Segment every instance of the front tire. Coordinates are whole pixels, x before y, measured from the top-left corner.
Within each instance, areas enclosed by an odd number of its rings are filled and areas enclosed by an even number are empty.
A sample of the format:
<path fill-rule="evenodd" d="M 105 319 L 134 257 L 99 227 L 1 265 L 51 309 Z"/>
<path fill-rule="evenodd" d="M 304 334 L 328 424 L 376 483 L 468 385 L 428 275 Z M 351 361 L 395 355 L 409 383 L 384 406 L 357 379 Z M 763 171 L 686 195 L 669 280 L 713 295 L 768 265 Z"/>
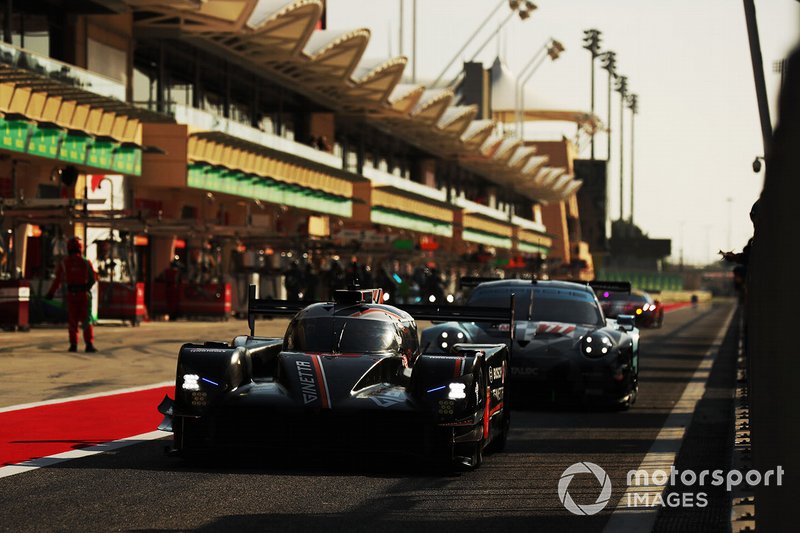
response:
<path fill-rule="evenodd" d="M 480 441 L 475 443 L 473 447 L 473 451 L 470 463 L 469 467 L 468 465 L 469 470 L 475 470 L 482 464 L 483 460 L 483 453 L 484 441 L 483 437 Z"/>
<path fill-rule="evenodd" d="M 630 409 L 635 403 L 638 396 L 638 381 L 632 372 L 630 380 L 631 384 L 628 393 L 618 406 L 619 411 L 626 411 Z"/>

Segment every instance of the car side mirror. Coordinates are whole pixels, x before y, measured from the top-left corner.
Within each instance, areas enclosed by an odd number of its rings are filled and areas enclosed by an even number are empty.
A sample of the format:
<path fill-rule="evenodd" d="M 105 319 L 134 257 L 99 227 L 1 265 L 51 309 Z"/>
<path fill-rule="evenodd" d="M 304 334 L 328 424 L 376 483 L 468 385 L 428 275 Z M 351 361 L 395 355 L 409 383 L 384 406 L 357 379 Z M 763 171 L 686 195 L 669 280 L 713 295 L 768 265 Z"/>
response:
<path fill-rule="evenodd" d="M 625 315 L 621 314 L 617 316 L 617 324 L 620 330 L 629 332 L 633 330 L 635 326 L 635 317 L 632 315 Z"/>

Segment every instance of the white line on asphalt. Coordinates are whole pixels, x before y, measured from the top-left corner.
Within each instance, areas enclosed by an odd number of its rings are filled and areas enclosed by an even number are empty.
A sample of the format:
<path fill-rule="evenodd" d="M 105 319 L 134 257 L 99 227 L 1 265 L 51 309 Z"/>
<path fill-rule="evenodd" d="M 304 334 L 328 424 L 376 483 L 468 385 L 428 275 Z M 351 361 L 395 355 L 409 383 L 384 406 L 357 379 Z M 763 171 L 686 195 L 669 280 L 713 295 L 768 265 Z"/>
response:
<path fill-rule="evenodd" d="M 0 408 L 0 413 L 30 408 L 82 400 L 141 391 L 175 385 L 173 380 L 158 383 L 109 391 L 49 400 L 24 404 L 21 404 Z"/>
<path fill-rule="evenodd" d="M 652 481 L 654 470 L 661 470 L 669 473 L 682 444 L 682 440 L 689 425 L 697 403 L 704 395 L 706 388 L 706 382 L 715 359 L 730 325 L 736 309 L 735 305 L 728 315 L 714 341 L 705 354 L 678 401 L 671 411 L 648 452 L 637 469 L 648 472 L 647 479 Z M 621 497 L 604 529 L 604 533 L 639 531 L 652 531 L 660 506 L 656 505 L 651 506 L 642 504 L 638 507 L 628 507 L 628 500 L 636 502 L 635 495 L 643 495 L 652 503 L 657 494 L 662 494 L 668 485 L 651 484 L 649 485 L 630 485 Z"/>
<path fill-rule="evenodd" d="M 70 460 L 87 457 L 114 450 L 128 446 L 162 438 L 171 435 L 171 433 L 156 430 L 151 432 L 141 434 L 81 449 L 73 450 L 45 457 L 30 460 L 20 463 L 8 466 L 0 467 L 0 478 L 6 477 L 34 470 Z"/>

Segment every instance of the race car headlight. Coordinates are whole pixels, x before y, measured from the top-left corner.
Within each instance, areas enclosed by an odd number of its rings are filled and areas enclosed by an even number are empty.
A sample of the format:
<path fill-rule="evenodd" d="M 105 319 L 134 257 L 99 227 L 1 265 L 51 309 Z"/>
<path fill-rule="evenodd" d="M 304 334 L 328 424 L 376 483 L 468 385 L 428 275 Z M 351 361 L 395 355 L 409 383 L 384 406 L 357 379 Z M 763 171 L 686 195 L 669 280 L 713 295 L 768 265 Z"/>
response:
<path fill-rule="evenodd" d="M 463 383 L 454 382 L 449 384 L 448 389 L 448 399 L 462 399 L 466 398 L 466 394 L 465 390 L 467 385 Z"/>
<path fill-rule="evenodd" d="M 181 388 L 188 391 L 197 391 L 201 390 L 201 382 L 206 384 L 206 388 L 209 385 L 219 388 L 222 385 L 218 382 L 206 377 L 201 377 L 197 374 L 184 374 L 183 376 Z"/>
<path fill-rule="evenodd" d="M 589 334 L 581 341 L 581 350 L 587 357 L 602 357 L 609 353 L 614 346 L 613 341 L 605 335 L 599 334 Z"/>
<path fill-rule="evenodd" d="M 196 391 L 200 390 L 199 383 L 199 376 L 196 374 L 184 374 L 183 379 L 182 389 L 190 391 Z"/>

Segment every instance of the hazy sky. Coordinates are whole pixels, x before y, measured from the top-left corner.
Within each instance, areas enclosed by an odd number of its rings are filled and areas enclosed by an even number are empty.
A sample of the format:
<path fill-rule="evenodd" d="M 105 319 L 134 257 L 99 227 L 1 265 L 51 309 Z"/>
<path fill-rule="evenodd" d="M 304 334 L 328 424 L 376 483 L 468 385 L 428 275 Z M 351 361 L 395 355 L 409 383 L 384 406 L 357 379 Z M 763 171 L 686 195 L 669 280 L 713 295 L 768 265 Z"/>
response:
<path fill-rule="evenodd" d="M 543 106 L 589 109 L 589 53 L 581 47 L 583 29 L 596 28 L 603 32 L 602 48 L 616 51 L 619 72 L 629 77 L 629 88 L 639 95 L 640 112 L 636 119 L 635 220 L 652 237 L 673 238 L 673 255 L 677 258 L 682 244 L 687 262 L 703 262 L 728 245 L 729 219 L 732 247 L 740 249 L 752 233 L 748 213 L 762 186 L 763 174 L 753 174 L 751 161 L 763 152 L 742 1 L 738 0 L 534 0 L 539 7 L 526 22 L 515 17 L 478 57 L 488 66 L 499 52 L 512 71 L 519 71 L 550 36 L 562 41 L 568 51 L 555 63 L 546 62 L 531 79 L 528 89 Z M 433 79 L 498 3 L 496 0 L 417 0 L 417 74 L 422 79 Z M 328 0 L 328 27 L 332 29 L 367 27 L 373 31 L 367 58 L 399 53 L 399 0 Z M 800 4 L 795 0 L 756 0 L 766 76 L 772 102 L 773 126 L 777 115 L 775 104 L 779 76 L 773 72 L 773 62 L 784 57 L 800 36 Z M 610 211 L 615 219 L 619 213 L 618 94 L 614 93 L 612 108 L 612 156 L 610 168 Z M 606 72 L 597 68 L 596 114 L 606 120 Z M 464 56 L 468 59 L 508 13 L 507 6 L 487 25 Z M 405 0 L 404 55 L 411 56 L 411 0 Z M 629 161 L 630 144 L 625 145 L 625 214 L 628 218 Z M 595 142 L 596 157 L 606 156 L 605 135 L 597 135 Z M 538 125 L 552 134 L 563 124 Z M 626 121 L 625 134 L 629 140 L 630 126 Z M 574 126 L 565 130 L 571 137 Z M 588 144 L 582 155 L 588 158 Z M 448 73 L 455 76 L 458 66 Z"/>

